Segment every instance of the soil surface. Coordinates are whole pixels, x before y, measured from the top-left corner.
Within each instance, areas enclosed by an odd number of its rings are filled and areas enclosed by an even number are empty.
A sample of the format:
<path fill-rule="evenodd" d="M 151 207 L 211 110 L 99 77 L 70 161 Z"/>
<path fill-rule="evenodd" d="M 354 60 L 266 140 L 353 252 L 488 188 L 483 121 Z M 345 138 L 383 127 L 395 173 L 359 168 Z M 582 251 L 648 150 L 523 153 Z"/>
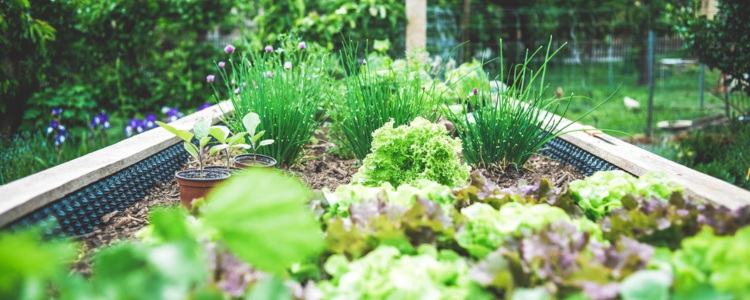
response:
<path fill-rule="evenodd" d="M 116 211 L 104 216 L 101 221 L 102 225 L 94 231 L 78 237 L 82 243 L 81 252 L 73 267 L 75 271 L 88 276 L 91 272 L 90 262 L 93 255 L 100 248 L 121 240 L 134 239 L 136 232 L 148 224 L 148 213 L 153 207 L 174 206 L 180 205 L 179 194 L 179 187 L 175 178 L 166 182 L 158 182 L 148 191 L 148 196 L 122 211 Z M 327 154 L 334 146 L 325 139 L 324 134 L 315 135 L 319 142 L 315 145 L 308 145 L 306 149 L 307 153 L 300 164 L 282 168 L 306 179 L 311 189 L 318 189 L 327 188 L 333 192 L 337 186 L 349 183 L 353 174 L 357 172 L 356 159 L 343 159 L 334 154 Z M 517 170 L 513 167 L 509 167 L 504 170 L 494 169 L 483 169 L 482 173 L 490 180 L 494 182 L 500 187 L 516 186 L 521 178 L 530 184 L 542 178 L 546 178 L 558 188 L 566 182 L 586 177 L 575 171 L 575 167 L 544 157 L 533 155 L 525 169 Z M 225 166 L 226 162 L 225 156 L 214 156 L 205 165 Z M 194 169 L 198 167 L 195 161 L 191 160 L 178 170 Z"/>

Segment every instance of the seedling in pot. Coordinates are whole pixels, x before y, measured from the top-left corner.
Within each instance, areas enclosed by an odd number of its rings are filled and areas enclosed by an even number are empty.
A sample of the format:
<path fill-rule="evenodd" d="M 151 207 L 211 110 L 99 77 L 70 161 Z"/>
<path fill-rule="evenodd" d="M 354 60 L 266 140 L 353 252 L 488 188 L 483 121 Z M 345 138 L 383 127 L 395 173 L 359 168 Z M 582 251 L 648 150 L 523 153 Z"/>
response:
<path fill-rule="evenodd" d="M 245 126 L 246 132 L 250 137 L 250 145 L 244 144 L 237 144 L 236 147 L 240 147 L 246 149 L 252 149 L 253 155 L 253 159 L 255 162 L 258 149 L 263 146 L 272 144 L 275 141 L 272 139 L 268 139 L 261 141 L 259 141 L 262 137 L 266 131 L 261 131 L 256 134 L 255 131 L 257 127 L 260 123 L 260 119 L 257 113 L 250 112 L 243 117 L 243 125 Z"/>
<path fill-rule="evenodd" d="M 156 123 L 161 127 L 174 134 L 185 142 L 184 147 L 189 154 L 196 158 L 199 164 L 200 176 L 201 180 L 203 177 L 203 165 L 204 155 L 203 148 L 207 145 L 211 138 L 210 135 L 209 137 L 211 121 L 207 119 L 203 119 L 196 122 L 193 127 L 193 133 L 187 130 L 180 130 L 161 122 L 157 121 Z M 199 145 L 197 146 L 192 143 L 192 138 L 194 137 L 199 140 Z M 209 155 L 215 152 L 209 152 Z"/>
<path fill-rule="evenodd" d="M 244 141 L 244 137 L 249 133 L 245 132 L 241 132 L 230 137 L 231 131 L 227 127 L 223 126 L 212 126 L 210 129 L 210 135 L 214 137 L 220 144 L 213 146 L 209 151 L 209 155 L 213 155 L 215 153 L 219 151 L 224 150 L 226 154 L 226 165 L 227 171 L 230 171 L 230 149 L 235 148 L 242 148 L 246 149 L 251 147 L 250 146 L 242 143 L 240 143 Z"/>

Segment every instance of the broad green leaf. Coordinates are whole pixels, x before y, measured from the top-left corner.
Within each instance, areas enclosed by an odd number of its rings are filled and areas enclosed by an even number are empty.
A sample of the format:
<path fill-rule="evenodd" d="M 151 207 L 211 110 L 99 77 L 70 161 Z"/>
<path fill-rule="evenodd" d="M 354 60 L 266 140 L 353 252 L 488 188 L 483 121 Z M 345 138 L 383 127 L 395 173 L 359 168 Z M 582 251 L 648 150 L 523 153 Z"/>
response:
<path fill-rule="evenodd" d="M 238 148 L 249 149 L 252 147 L 250 145 L 244 144 L 237 144 L 230 147 L 234 148 Z"/>
<path fill-rule="evenodd" d="M 262 146 L 269 145 L 274 143 L 274 140 L 272 139 L 268 139 L 260 142 L 260 146 Z"/>
<path fill-rule="evenodd" d="M 233 175 L 225 184 L 211 191 L 207 198 L 208 204 L 204 215 L 205 225 L 209 228 L 213 228 L 233 253 L 259 269 L 280 274 L 292 264 L 318 255 L 323 249 L 323 235 L 319 225 L 304 203 L 310 191 L 298 181 L 273 170 L 254 170 L 244 175 Z"/>
<path fill-rule="evenodd" d="M 231 146 L 244 141 L 244 138 L 247 134 L 247 132 L 242 132 L 235 135 L 231 138 L 229 140 L 228 144 Z"/>
<path fill-rule="evenodd" d="M 207 119 L 203 119 L 198 121 L 194 124 L 193 130 L 196 138 L 200 140 L 208 136 L 210 132 L 211 120 Z"/>
<path fill-rule="evenodd" d="M 229 136 L 230 132 L 230 131 L 227 127 L 223 126 L 212 126 L 210 129 L 210 135 L 217 139 L 220 142 L 225 143 L 228 136 Z"/>
<path fill-rule="evenodd" d="M 227 144 L 219 144 L 221 145 L 217 145 L 210 148 L 209 155 L 212 155 L 217 152 L 225 149 L 229 147 L 229 145 Z"/>
<path fill-rule="evenodd" d="M 244 116 L 243 121 L 243 126 L 244 124 L 246 131 L 252 136 L 256 135 L 255 134 L 255 130 L 260 123 L 260 119 L 258 115 L 258 114 L 251 112 Z"/>
<path fill-rule="evenodd" d="M 265 131 L 262 131 L 258 133 L 251 138 L 251 140 L 254 144 L 255 143 L 264 135 Z"/>
<path fill-rule="evenodd" d="M 201 148 L 205 147 L 208 143 L 209 141 L 210 143 L 211 137 L 209 136 L 207 136 L 200 139 L 200 148 Z"/>
<path fill-rule="evenodd" d="M 629 276 L 621 283 L 620 290 L 620 294 L 623 300 L 665 300 L 670 299 L 669 291 L 672 281 L 672 276 L 668 272 L 653 270 L 643 270 L 634 273 Z"/>
<path fill-rule="evenodd" d="M 193 157 L 198 158 L 199 156 L 198 151 L 192 143 L 186 142 L 184 143 L 184 147 L 190 155 L 191 154 Z"/>
<path fill-rule="evenodd" d="M 172 133 L 183 140 L 187 142 L 191 141 L 194 135 L 188 131 L 186 130 L 179 130 L 171 126 L 159 121 L 155 122 L 161 127 Z"/>
<path fill-rule="evenodd" d="M 248 295 L 246 299 L 249 300 L 291 300 L 293 299 L 289 289 L 280 278 L 274 276 L 269 278 L 264 279 L 255 284 L 252 290 Z"/>

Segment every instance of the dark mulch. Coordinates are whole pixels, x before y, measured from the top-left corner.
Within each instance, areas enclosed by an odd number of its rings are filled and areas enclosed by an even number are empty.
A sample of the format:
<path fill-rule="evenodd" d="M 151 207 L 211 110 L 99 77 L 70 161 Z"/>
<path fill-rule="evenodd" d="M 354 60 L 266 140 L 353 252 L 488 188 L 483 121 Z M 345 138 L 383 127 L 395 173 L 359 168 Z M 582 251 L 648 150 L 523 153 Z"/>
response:
<path fill-rule="evenodd" d="M 320 142 L 316 145 L 307 145 L 306 150 L 310 150 L 298 165 L 285 168 L 287 170 L 302 173 L 306 178 L 311 189 L 319 190 L 325 188 L 334 191 L 337 186 L 344 185 L 349 183 L 353 174 L 357 173 L 356 159 L 343 159 L 335 154 L 327 154 L 335 146 L 328 142 L 324 134 L 316 134 L 315 136 Z"/>
<path fill-rule="evenodd" d="M 543 156 L 533 155 L 529 160 L 525 168 L 518 170 L 513 166 L 509 166 L 502 170 L 497 168 L 491 169 L 481 169 L 483 174 L 490 180 L 496 183 L 499 187 L 504 188 L 516 186 L 521 179 L 525 180 L 529 184 L 535 183 L 543 178 L 547 179 L 557 187 L 562 187 L 564 183 L 579 179 L 584 179 L 584 175 L 576 171 L 574 166 L 562 163 Z"/>

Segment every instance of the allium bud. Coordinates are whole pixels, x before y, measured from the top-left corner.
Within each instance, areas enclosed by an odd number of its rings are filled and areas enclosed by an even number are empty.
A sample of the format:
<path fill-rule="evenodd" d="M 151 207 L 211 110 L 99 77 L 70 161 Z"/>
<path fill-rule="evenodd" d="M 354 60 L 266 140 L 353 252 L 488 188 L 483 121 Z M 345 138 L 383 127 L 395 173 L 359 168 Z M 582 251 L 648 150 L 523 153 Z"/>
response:
<path fill-rule="evenodd" d="M 235 51 L 235 47 L 231 45 L 227 45 L 224 49 L 224 50 L 227 54 L 231 54 L 232 53 Z"/>
<path fill-rule="evenodd" d="M 218 63 L 218 65 L 220 68 L 224 68 L 225 66 L 225 62 L 221 61 Z"/>
<path fill-rule="evenodd" d="M 292 68 L 292 64 L 291 62 L 287 62 L 284 64 L 284 68 L 287 70 L 290 70 Z"/>
<path fill-rule="evenodd" d="M 306 48 L 306 44 L 305 42 L 301 42 L 298 44 L 298 48 L 301 50 L 307 49 Z"/>
<path fill-rule="evenodd" d="M 363 65 L 366 65 L 367 63 L 365 59 L 363 59 L 362 62 Z"/>
<path fill-rule="evenodd" d="M 473 89 L 473 94 L 476 95 L 478 94 L 478 89 L 476 88 Z"/>
<path fill-rule="evenodd" d="M 208 83 L 212 83 L 215 79 L 215 76 L 213 75 L 208 75 L 206 80 L 207 80 Z"/>
<path fill-rule="evenodd" d="M 266 52 L 271 52 L 273 51 L 273 47 L 271 46 L 266 46 L 265 49 Z"/>
<path fill-rule="evenodd" d="M 231 85 L 234 86 L 236 84 L 234 79 L 231 80 Z"/>
<path fill-rule="evenodd" d="M 246 84 L 244 81 L 242 84 L 242 87 L 245 87 L 246 85 Z"/>
<path fill-rule="evenodd" d="M 240 92 L 240 89 L 238 88 L 236 89 L 235 89 L 234 93 L 237 94 L 241 93 Z"/>

